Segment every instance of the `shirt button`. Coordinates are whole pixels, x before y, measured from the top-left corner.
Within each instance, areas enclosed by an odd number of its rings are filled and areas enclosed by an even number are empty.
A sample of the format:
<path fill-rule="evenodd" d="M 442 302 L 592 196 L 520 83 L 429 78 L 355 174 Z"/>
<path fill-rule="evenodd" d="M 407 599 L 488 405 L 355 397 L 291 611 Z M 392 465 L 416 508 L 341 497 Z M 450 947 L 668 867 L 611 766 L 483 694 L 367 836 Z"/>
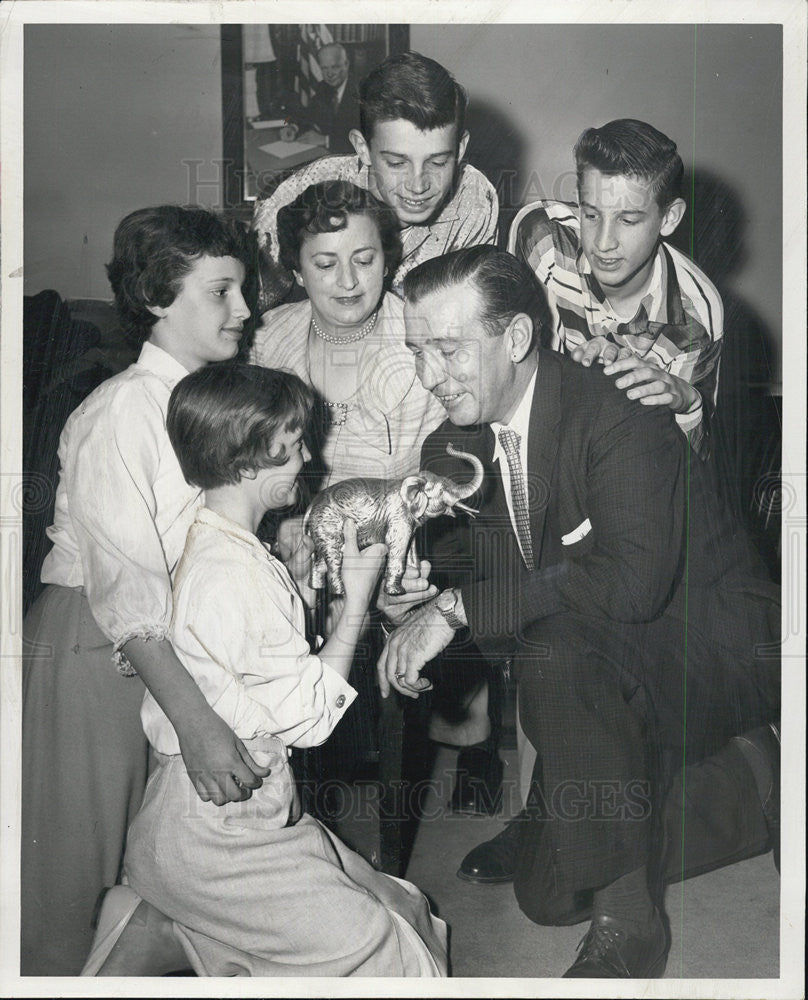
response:
<path fill-rule="evenodd" d="M 346 699 L 344 694 L 340 694 L 337 698 L 335 703 L 337 708 L 343 708 Z"/>

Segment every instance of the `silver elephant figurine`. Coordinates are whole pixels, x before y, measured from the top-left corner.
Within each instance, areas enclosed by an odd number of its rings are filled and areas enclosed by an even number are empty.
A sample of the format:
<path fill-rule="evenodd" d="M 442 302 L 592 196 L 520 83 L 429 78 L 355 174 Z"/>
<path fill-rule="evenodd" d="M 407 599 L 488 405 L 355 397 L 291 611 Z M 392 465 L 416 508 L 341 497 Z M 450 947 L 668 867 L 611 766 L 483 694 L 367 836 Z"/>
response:
<path fill-rule="evenodd" d="M 348 517 L 357 525 L 357 546 L 361 549 L 382 541 L 388 548 L 383 587 L 387 595 L 399 595 L 405 592 L 402 582 L 409 552 L 412 563 L 416 563 L 411 543 L 414 530 L 429 519 L 445 514 L 454 516 L 456 508 L 473 516 L 478 512 L 462 503 L 481 487 L 483 479 L 483 465 L 476 456 L 460 451 L 448 443 L 446 453 L 470 462 L 474 469 L 473 480 L 462 486 L 424 470 L 393 483 L 383 479 L 348 479 L 327 488 L 317 495 L 306 512 L 303 527 L 315 543 L 310 579 L 311 588 L 323 588 L 328 573 L 333 594 L 344 595 L 342 576 L 343 521 Z"/>

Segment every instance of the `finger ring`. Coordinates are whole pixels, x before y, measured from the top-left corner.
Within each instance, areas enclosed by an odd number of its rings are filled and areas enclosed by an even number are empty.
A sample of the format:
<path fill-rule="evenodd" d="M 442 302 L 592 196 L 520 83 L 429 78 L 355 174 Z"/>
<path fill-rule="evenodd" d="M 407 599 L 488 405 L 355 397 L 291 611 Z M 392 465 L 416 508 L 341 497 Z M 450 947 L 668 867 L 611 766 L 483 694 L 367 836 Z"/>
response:
<path fill-rule="evenodd" d="M 402 673 L 396 673 L 395 676 L 397 680 L 401 680 L 406 676 L 405 672 L 400 672 Z"/>

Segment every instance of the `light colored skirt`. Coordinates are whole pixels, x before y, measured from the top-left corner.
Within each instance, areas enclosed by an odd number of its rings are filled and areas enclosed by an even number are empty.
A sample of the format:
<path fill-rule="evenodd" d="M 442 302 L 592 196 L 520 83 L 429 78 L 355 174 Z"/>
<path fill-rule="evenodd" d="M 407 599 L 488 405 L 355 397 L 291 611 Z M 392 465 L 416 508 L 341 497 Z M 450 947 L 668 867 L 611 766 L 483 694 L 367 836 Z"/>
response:
<path fill-rule="evenodd" d="M 112 645 L 98 629 L 82 590 L 53 586 L 47 587 L 26 615 L 23 632 L 22 830 L 21 887 L 21 970 L 23 975 L 78 975 L 93 941 L 92 916 L 101 888 L 115 884 L 119 877 L 126 832 L 140 805 L 147 777 L 148 748 L 138 715 L 145 687 L 138 677 L 122 678 L 111 661 Z"/>
<path fill-rule="evenodd" d="M 270 776 L 248 801 L 217 807 L 198 798 L 180 757 L 156 754 L 158 764 L 149 781 L 143 805 L 129 832 L 125 866 L 128 882 L 138 894 L 174 920 L 195 972 L 209 976 L 441 976 L 447 973 L 446 924 L 431 914 L 426 898 L 413 884 L 379 873 L 307 813 L 295 822 L 294 789 L 284 744 L 274 737 L 246 743 L 256 760 L 273 768 Z"/>

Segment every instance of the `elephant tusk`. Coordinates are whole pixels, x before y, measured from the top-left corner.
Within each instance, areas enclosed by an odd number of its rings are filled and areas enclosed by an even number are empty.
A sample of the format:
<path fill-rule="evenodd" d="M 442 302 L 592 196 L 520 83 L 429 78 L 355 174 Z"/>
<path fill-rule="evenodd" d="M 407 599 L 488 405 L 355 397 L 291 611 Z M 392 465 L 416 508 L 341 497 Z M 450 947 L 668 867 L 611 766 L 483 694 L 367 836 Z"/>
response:
<path fill-rule="evenodd" d="M 458 501 L 452 506 L 468 514 L 469 516 L 474 517 L 479 513 L 479 510 L 470 507 Z"/>

